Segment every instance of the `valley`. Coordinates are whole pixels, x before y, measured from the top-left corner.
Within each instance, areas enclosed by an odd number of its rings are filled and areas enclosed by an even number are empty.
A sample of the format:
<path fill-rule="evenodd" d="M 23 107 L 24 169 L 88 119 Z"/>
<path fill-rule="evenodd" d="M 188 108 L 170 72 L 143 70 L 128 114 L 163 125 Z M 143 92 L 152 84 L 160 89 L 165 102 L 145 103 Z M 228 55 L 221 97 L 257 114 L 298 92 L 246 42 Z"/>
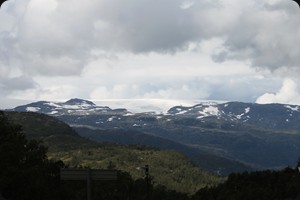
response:
<path fill-rule="evenodd" d="M 135 180 L 140 179 L 145 177 L 143 168 L 146 164 L 150 166 L 150 173 L 156 185 L 162 185 L 170 190 L 174 190 L 185 193 L 193 194 L 201 188 L 209 186 L 214 186 L 224 181 L 225 179 L 208 172 L 195 165 L 182 154 L 175 151 L 167 150 L 161 150 L 151 147 L 140 145 L 124 145 L 109 143 L 98 143 L 80 136 L 69 126 L 53 117 L 42 114 L 30 112 L 7 112 L 5 113 L 12 122 L 21 126 L 28 139 L 42 141 L 44 145 L 48 148 L 48 159 L 56 161 L 62 160 L 68 167 L 89 167 L 93 169 L 112 169 L 121 170 L 129 173 Z"/>
<path fill-rule="evenodd" d="M 234 172 L 259 169 L 278 169 L 288 166 L 293 166 L 300 155 L 300 123 L 300 106 L 275 104 L 262 105 L 258 104 L 237 102 L 218 103 L 212 102 L 202 103 L 191 107 L 175 106 L 171 108 L 165 113 L 146 112 L 142 113 L 131 113 L 126 108 L 112 109 L 106 106 L 98 106 L 90 101 L 79 99 L 72 99 L 66 102 L 59 103 L 47 102 L 39 102 L 17 107 L 13 111 L 38 112 L 53 116 L 68 124 L 82 136 L 101 143 L 133 144 L 149 146 L 167 150 L 175 150 L 183 153 L 196 164 L 202 168 L 211 172 L 224 175 Z"/>

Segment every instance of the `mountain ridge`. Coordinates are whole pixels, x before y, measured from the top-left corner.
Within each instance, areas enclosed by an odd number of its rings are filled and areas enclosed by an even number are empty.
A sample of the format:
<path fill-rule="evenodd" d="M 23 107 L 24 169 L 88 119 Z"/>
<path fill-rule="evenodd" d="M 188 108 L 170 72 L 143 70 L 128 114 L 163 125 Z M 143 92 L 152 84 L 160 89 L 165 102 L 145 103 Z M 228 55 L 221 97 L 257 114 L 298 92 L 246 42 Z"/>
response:
<path fill-rule="evenodd" d="M 170 116 L 176 116 L 189 117 L 200 121 L 209 120 L 221 120 L 242 123 L 257 126 L 268 129 L 291 130 L 300 130 L 300 110 L 300 105 L 278 104 L 258 104 L 254 103 L 232 102 L 221 103 L 213 102 L 200 103 L 193 106 L 176 106 L 172 107 L 164 114 L 159 114 L 152 112 L 133 113 L 124 108 L 111 109 L 107 106 L 99 106 L 91 101 L 75 98 L 62 103 L 56 102 L 41 101 L 19 106 L 13 109 L 8 109 L 12 111 L 19 111 L 36 112 L 58 117 L 61 115 L 83 115 L 81 116 L 90 115 L 112 115 L 106 119 L 108 121 L 113 121 L 115 117 L 113 115 L 123 115 L 123 117 L 137 115 L 155 116 L 159 118 Z M 135 126 L 139 126 L 139 124 L 135 124 Z"/>
<path fill-rule="evenodd" d="M 192 163 L 184 155 L 174 151 L 164 151 L 140 145 L 126 145 L 102 143 L 97 143 L 80 136 L 78 133 L 65 123 L 53 117 L 38 113 L 28 112 L 4 112 L 5 116 L 14 124 L 21 126 L 24 133 L 29 140 L 35 140 L 42 141 L 44 145 L 48 148 L 48 155 L 49 159 L 58 160 L 62 160 L 67 165 L 71 167 L 87 167 L 101 169 L 113 168 L 128 172 L 136 179 L 143 177 L 144 173 L 143 167 L 148 164 L 151 170 L 150 174 L 154 177 L 156 184 L 161 184 L 170 189 L 192 194 L 201 188 L 214 185 L 223 181 L 224 179 L 210 173 L 198 167 Z M 178 179 L 179 174 L 183 177 Z"/>
<path fill-rule="evenodd" d="M 200 152 L 204 152 L 235 161 L 260 169 L 271 168 L 279 168 L 294 164 L 300 154 L 300 107 L 296 105 L 278 104 L 263 104 L 236 102 L 209 102 L 197 104 L 193 106 L 176 106 L 172 107 L 165 113 L 158 114 L 153 112 L 135 113 L 130 112 L 124 108 L 120 109 L 112 109 L 106 106 L 98 106 L 91 102 L 87 103 L 86 100 L 76 99 L 74 105 L 69 105 L 68 101 L 64 103 L 38 102 L 17 107 L 12 110 L 19 111 L 31 111 L 44 113 L 56 117 L 77 129 L 82 136 L 90 137 L 93 131 L 93 139 L 99 141 L 107 140 L 118 143 L 131 143 L 124 137 L 120 137 L 122 131 L 136 133 L 132 135 L 127 134 L 128 137 L 134 135 L 133 141 L 138 141 L 138 138 L 146 145 L 156 144 L 156 147 L 163 148 L 163 143 L 157 142 L 157 138 L 165 139 L 165 146 L 169 146 L 167 141 L 174 142 L 174 146 L 179 145 L 194 151 L 185 152 L 181 149 L 186 155 L 193 159 Z M 79 128 L 79 126 L 91 129 L 90 133 Z M 111 130 L 110 134 L 101 132 L 101 130 Z M 149 138 L 143 141 L 141 138 Z"/>

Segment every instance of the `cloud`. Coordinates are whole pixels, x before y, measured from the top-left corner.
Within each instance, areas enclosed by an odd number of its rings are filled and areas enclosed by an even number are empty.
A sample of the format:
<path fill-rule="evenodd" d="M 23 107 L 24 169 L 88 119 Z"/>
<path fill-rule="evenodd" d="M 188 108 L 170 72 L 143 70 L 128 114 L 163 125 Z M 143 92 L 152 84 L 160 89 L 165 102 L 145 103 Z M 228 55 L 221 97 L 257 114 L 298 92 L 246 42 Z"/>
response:
<path fill-rule="evenodd" d="M 205 99 L 209 97 L 209 92 L 210 94 L 208 87 L 204 85 L 200 85 L 193 83 L 189 82 L 191 83 L 182 83 L 174 86 L 169 85 L 168 87 L 162 88 L 158 88 L 160 89 L 150 91 L 143 94 L 142 98 L 146 98 L 151 99 L 151 98 L 168 99 L 186 99 L 186 97 L 189 97 L 189 99 Z"/>
<path fill-rule="evenodd" d="M 150 78 L 136 83 L 132 80 L 116 82 L 113 84 L 107 84 L 103 83 L 99 86 L 91 87 L 90 94 L 87 98 L 99 100 L 104 99 L 171 99 L 175 100 L 182 99 L 190 100 L 192 99 L 205 100 L 203 99 L 226 101 L 234 101 L 253 102 L 258 98 L 258 94 L 262 94 L 266 93 L 270 90 L 276 90 L 276 88 L 279 84 L 278 80 L 268 79 L 262 79 L 258 77 L 253 77 L 244 75 L 246 76 L 213 76 L 183 80 L 185 79 L 169 81 L 161 79 L 154 82 Z"/>
<path fill-rule="evenodd" d="M 33 88 L 29 88 L 25 90 L 15 90 L 6 95 L 6 98 L 11 99 L 30 100 L 30 101 L 34 100 L 38 100 L 57 101 L 66 100 L 78 96 L 73 92 L 77 90 L 74 86 L 67 84 L 63 84 L 59 85 L 52 85 L 44 87 L 41 87 L 39 84 L 37 87 Z"/>
<path fill-rule="evenodd" d="M 277 90 L 279 79 L 285 77 L 299 78 L 300 49 L 297 47 L 300 42 L 300 14 L 298 6 L 291 1 L 283 0 L 263 0 L 259 1 L 247 0 L 224 0 L 206 1 L 184 0 L 163 0 L 159 1 L 147 0 L 91 0 L 87 1 L 69 0 L 10 0 L 0 9 L 0 84 L 1 96 L 29 99 L 65 99 L 75 97 L 99 99 L 108 98 L 179 98 L 254 101 L 262 94 Z M 292 93 L 280 91 L 264 96 L 274 100 L 284 99 L 279 94 L 287 98 Z M 257 74 L 269 74 L 276 75 L 274 79 L 269 77 L 257 78 Z"/>
<path fill-rule="evenodd" d="M 261 96 L 257 98 L 256 102 L 261 104 L 274 103 L 293 104 L 300 104 L 300 94 L 296 81 L 294 81 L 291 79 L 285 79 L 282 84 L 282 86 L 277 93 L 266 93 Z"/>
<path fill-rule="evenodd" d="M 244 7 L 238 17 L 238 23 L 233 28 L 228 31 L 227 36 L 224 42 L 224 50 L 213 57 L 215 61 L 223 62 L 225 60 L 230 59 L 249 60 L 254 68 L 265 68 L 274 71 L 282 67 L 295 68 L 299 71 L 300 55 L 299 49 L 296 44 L 300 43 L 300 30 L 295 27 L 300 27 L 300 15 L 299 8 L 290 1 L 277 1 L 272 4 L 267 1 L 262 4 L 253 4 L 248 8 Z"/>
<path fill-rule="evenodd" d="M 24 91 L 30 89 L 36 88 L 37 87 L 37 83 L 30 77 L 26 76 L 20 76 L 11 78 L 2 77 L 0 80 L 0 92 L 1 92 L 0 96 L 2 96 L 13 91 Z"/>
<path fill-rule="evenodd" d="M 174 53 L 187 49 L 190 43 L 200 43 L 215 38 L 223 38 L 223 50 L 212 55 L 215 61 L 222 62 L 226 60 L 237 60 L 250 61 L 254 67 L 267 68 L 273 70 L 283 67 L 298 67 L 300 51 L 296 44 L 300 43 L 300 30 L 295 28 L 300 26 L 300 13 L 292 2 L 284 1 L 239 1 L 235 0 L 205 1 L 166 0 L 159 1 L 143 0 L 134 0 L 122 1 L 116 0 L 84 1 L 68 0 L 64 1 L 52 0 L 29 0 L 25 1 L 13 1 L 7 4 L 7 9 L 1 10 L 2 14 L 9 18 L 10 26 L 7 21 L 0 35 L 1 49 L 1 55 L 8 54 L 0 59 L 4 62 L 11 63 L 12 60 L 19 60 L 18 67 L 26 74 L 36 75 L 55 76 L 80 75 L 83 69 L 93 58 L 91 51 L 98 50 L 121 52 L 132 52 L 136 54 L 154 52 L 163 53 Z"/>

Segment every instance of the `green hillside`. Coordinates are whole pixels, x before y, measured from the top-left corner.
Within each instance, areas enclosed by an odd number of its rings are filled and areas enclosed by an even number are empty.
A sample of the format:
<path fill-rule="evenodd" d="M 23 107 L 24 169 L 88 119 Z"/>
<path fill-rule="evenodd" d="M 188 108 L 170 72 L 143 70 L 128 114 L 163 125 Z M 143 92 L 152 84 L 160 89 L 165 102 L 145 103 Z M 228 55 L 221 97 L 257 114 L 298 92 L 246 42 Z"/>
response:
<path fill-rule="evenodd" d="M 50 152 L 53 151 L 62 151 L 81 148 L 88 148 L 97 146 L 96 143 L 84 138 L 80 137 L 71 127 L 55 118 L 46 115 L 30 112 L 6 112 L 10 120 L 14 123 L 22 126 L 23 131 L 26 135 L 29 140 L 34 139 L 43 141 L 44 145 L 48 147 Z"/>
<path fill-rule="evenodd" d="M 148 163 L 150 167 L 150 173 L 153 178 L 154 183 L 164 185 L 169 189 L 173 189 L 177 191 L 188 193 L 193 193 L 203 187 L 215 185 L 222 182 L 223 179 L 200 169 L 189 161 L 181 154 L 174 151 L 161 151 L 156 149 L 137 146 L 129 146 L 110 144 L 98 144 L 81 137 L 70 127 L 54 118 L 45 115 L 34 113 L 29 113 L 7 112 L 9 119 L 23 127 L 24 132 L 29 139 L 38 139 L 44 141 L 44 144 L 49 147 L 48 157 L 54 159 L 60 159 L 71 166 L 79 166 L 95 168 L 113 168 L 129 172 L 135 178 L 142 178 L 144 175 L 143 166 Z"/>

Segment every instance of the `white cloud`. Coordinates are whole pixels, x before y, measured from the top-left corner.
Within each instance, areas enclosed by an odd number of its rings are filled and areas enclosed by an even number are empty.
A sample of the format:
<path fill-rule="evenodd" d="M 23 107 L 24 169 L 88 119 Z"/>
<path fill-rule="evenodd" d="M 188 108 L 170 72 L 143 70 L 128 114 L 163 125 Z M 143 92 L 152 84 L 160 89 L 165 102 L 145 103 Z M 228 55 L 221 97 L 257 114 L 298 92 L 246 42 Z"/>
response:
<path fill-rule="evenodd" d="M 103 99 L 107 99 L 112 98 L 111 95 L 111 94 L 106 87 L 99 87 L 95 89 L 91 92 L 90 98 L 96 100 Z"/>
<path fill-rule="evenodd" d="M 261 104 L 274 103 L 293 104 L 300 104 L 300 93 L 297 84 L 297 82 L 292 80 L 293 79 L 285 79 L 282 84 L 282 86 L 277 93 L 266 93 L 264 94 L 258 98 L 257 98 L 256 102 Z"/>
<path fill-rule="evenodd" d="M 192 87 L 191 85 L 187 85 L 183 83 L 177 86 L 169 86 L 166 88 L 164 88 L 148 92 L 144 94 L 141 98 L 156 99 L 154 98 L 165 99 L 184 99 L 185 97 L 189 97 L 189 99 L 204 99 L 208 98 L 210 93 L 206 87 L 205 86 L 201 86 L 194 88 L 190 88 Z"/>
<path fill-rule="evenodd" d="M 294 27 L 300 27 L 300 13 L 295 11 L 295 5 L 281 1 L 271 2 L 266 0 L 261 2 L 249 0 L 243 1 L 232 0 L 212 1 L 201 1 L 165 0 L 159 2 L 148 0 L 139 0 L 121 1 L 117 0 L 105 1 L 83 1 L 67 0 L 63 1 L 49 0 L 33 0 L 29 1 L 15 1 L 10 4 L 10 9 L 3 10 L 1 16 L 10 16 L 13 29 L 7 29 L 9 36 L 0 36 L 1 43 L 8 39 L 10 43 L 4 43 L 3 47 L 10 49 L 11 58 L 5 58 L 22 60 L 23 65 L 22 70 L 32 74 L 55 75 L 66 75 L 79 74 L 91 58 L 90 50 L 97 49 L 107 51 L 145 53 L 149 52 L 170 53 L 185 49 L 191 41 L 197 43 L 214 38 L 225 38 L 223 51 L 214 53 L 215 60 L 222 61 L 229 59 L 249 60 L 256 67 L 267 67 L 271 69 L 275 69 L 285 66 L 293 67 L 299 63 L 300 52 L 296 44 L 300 43 L 299 30 Z M 275 7 L 279 5 L 283 7 Z"/>
<path fill-rule="evenodd" d="M 256 79 L 257 75 L 268 69 L 280 77 L 299 77 L 300 51 L 298 47 L 300 42 L 300 17 L 299 9 L 292 1 L 280 0 L 264 0 L 260 1 L 246 0 L 221 0 L 215 1 L 169 0 L 156 1 L 148 0 L 96 0 L 83 1 L 73 0 L 9 0 L 0 11 L 0 89 L 2 97 L 6 96 L 20 98 L 40 98 L 58 99 L 71 98 L 75 96 L 85 98 L 179 98 L 209 98 L 231 100 L 253 101 L 261 94 L 274 90 L 278 81 L 268 78 Z M 18 87 L 11 81 L 16 79 L 24 84 Z"/>

